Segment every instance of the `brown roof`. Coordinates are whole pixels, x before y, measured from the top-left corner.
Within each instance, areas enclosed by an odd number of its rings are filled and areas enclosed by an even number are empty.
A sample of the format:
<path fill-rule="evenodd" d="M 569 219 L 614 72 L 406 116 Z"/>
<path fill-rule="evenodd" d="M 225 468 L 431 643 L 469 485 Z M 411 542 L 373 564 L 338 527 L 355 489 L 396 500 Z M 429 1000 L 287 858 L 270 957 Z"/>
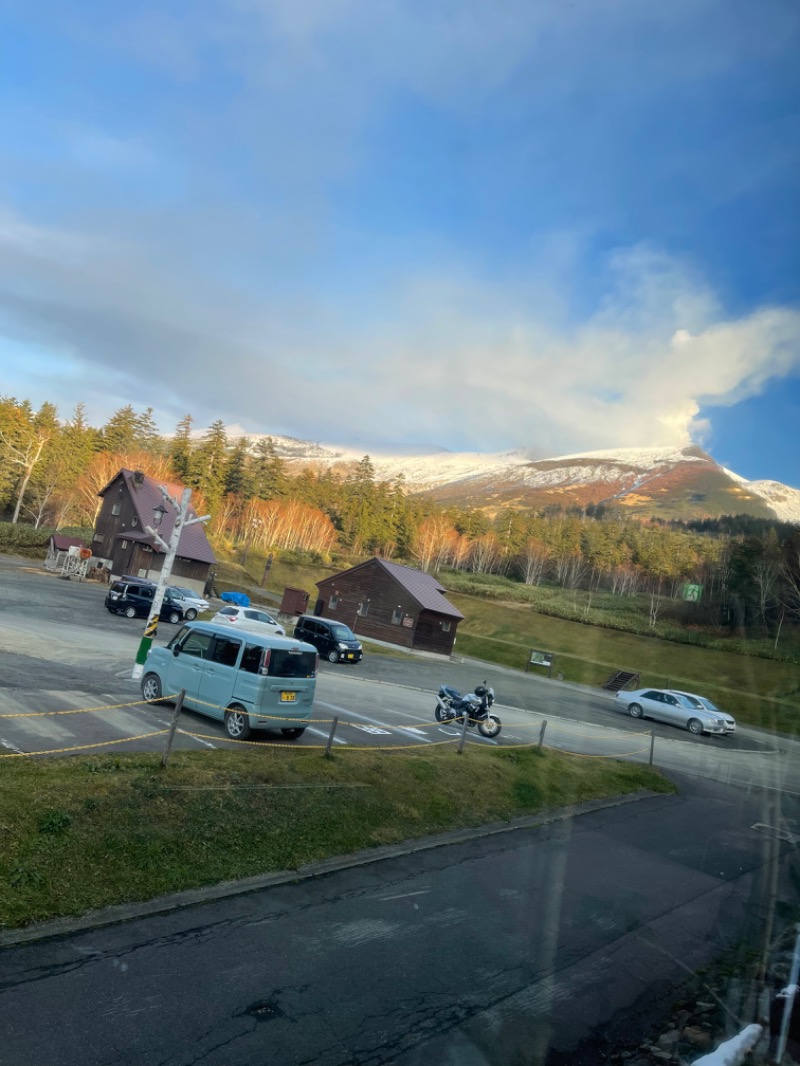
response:
<path fill-rule="evenodd" d="M 375 557 L 332 578 L 325 579 L 316 584 L 320 585 L 333 581 L 364 567 L 376 565 L 380 567 L 409 593 L 421 608 L 461 620 L 465 616 L 445 598 L 445 588 L 431 575 L 420 570 Z"/>
<path fill-rule="evenodd" d="M 168 543 L 175 521 L 176 513 L 170 502 L 163 500 L 158 481 L 142 474 L 141 481 L 134 479 L 134 472 L 123 468 L 98 495 L 103 497 L 120 476 L 123 478 L 133 502 L 142 533 L 128 533 L 128 539 L 134 539 L 150 544 L 155 552 L 163 554 L 163 549 L 144 531 L 147 525 L 153 525 L 153 509 L 161 503 L 168 509 L 157 532 Z M 182 558 L 213 564 L 217 561 L 209 543 L 202 522 L 183 528 L 180 538 L 177 553 Z M 179 500 L 185 487 L 178 484 L 164 483 L 171 496 Z M 198 517 L 190 505 L 187 518 Z"/>
<path fill-rule="evenodd" d="M 53 547 L 56 551 L 66 551 L 71 547 L 85 547 L 85 541 L 80 538 L 55 533 L 50 536 Z"/>

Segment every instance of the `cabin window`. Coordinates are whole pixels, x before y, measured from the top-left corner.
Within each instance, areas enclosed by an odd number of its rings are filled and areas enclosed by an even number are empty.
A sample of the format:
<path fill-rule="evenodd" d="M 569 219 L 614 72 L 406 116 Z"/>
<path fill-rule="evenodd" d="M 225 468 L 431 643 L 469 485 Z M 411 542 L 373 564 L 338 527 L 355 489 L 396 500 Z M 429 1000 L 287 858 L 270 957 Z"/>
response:
<path fill-rule="evenodd" d="M 400 607 L 396 607 L 393 611 L 391 621 L 392 625 L 401 625 L 403 617 L 403 609 Z"/>

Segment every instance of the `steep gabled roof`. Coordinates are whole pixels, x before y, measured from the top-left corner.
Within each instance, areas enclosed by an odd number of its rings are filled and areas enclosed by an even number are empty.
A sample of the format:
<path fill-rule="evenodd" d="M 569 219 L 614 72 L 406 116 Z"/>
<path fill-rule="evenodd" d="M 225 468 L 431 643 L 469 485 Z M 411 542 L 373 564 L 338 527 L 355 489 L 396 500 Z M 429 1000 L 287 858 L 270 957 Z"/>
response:
<path fill-rule="evenodd" d="M 97 494 L 103 497 L 121 476 L 126 485 L 137 515 L 140 531 L 133 535 L 129 533 L 128 539 L 135 539 L 151 545 L 155 552 L 163 554 L 162 548 L 145 531 L 146 525 L 152 525 L 154 508 L 162 503 L 167 509 L 158 532 L 165 542 L 169 541 L 176 518 L 176 512 L 171 503 L 163 499 L 160 489 L 160 482 L 145 475 L 124 468 Z M 212 564 L 217 561 L 206 536 L 203 524 L 197 523 L 182 530 L 177 553 L 181 558 Z M 179 500 L 184 490 L 184 486 L 170 483 L 164 483 L 170 495 Z M 187 518 L 197 517 L 194 509 L 190 506 Z"/>
<path fill-rule="evenodd" d="M 375 565 L 379 566 L 395 581 L 424 609 L 458 619 L 463 619 L 464 615 L 446 599 L 444 587 L 431 575 L 420 570 L 375 557 L 346 571 L 317 583 L 321 585 L 337 579 L 361 569 Z"/>

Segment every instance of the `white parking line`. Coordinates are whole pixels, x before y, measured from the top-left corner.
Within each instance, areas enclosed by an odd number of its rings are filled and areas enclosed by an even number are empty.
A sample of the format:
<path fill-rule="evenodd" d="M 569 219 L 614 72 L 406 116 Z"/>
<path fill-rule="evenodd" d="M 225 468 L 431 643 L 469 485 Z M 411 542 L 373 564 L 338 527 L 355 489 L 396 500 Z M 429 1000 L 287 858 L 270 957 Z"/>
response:
<path fill-rule="evenodd" d="M 327 741 L 330 733 L 313 727 L 307 727 L 308 731 L 318 736 Z M 346 745 L 348 742 L 334 735 L 333 739 L 335 744 L 339 744 Z"/>
<path fill-rule="evenodd" d="M 339 706 L 328 703 L 317 701 L 319 705 L 336 711 L 343 715 L 349 715 L 353 717 L 358 718 L 375 726 L 385 728 L 387 723 Z M 422 737 L 412 732 L 409 727 L 395 726 L 390 727 L 410 739 L 427 744 L 432 742 L 426 737 Z"/>
<path fill-rule="evenodd" d="M 201 744 L 209 748 L 216 750 L 216 745 L 198 736 L 189 733 L 181 729 L 177 729 L 177 732 L 182 735 L 187 736 Z"/>

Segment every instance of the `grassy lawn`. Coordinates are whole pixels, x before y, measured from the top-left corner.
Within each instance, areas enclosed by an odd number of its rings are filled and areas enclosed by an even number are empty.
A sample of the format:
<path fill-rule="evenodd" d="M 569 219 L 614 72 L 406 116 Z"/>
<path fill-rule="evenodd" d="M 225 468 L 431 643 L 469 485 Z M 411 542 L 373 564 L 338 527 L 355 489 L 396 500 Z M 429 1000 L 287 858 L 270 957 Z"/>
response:
<path fill-rule="evenodd" d="M 458 630 L 457 653 L 524 669 L 528 649 L 534 648 L 556 652 L 554 671 L 562 673 L 565 679 L 591 685 L 600 685 L 616 667 L 641 672 L 643 685 L 680 687 L 706 694 L 730 711 L 742 722 L 790 733 L 800 732 L 800 667 L 794 664 L 767 660 L 613 631 L 536 613 L 528 606 L 453 594 L 449 597 L 467 617 Z"/>
<path fill-rule="evenodd" d="M 672 792 L 672 787 L 658 772 L 642 766 L 527 749 L 489 751 L 472 746 L 460 757 L 453 750 L 381 753 L 367 749 L 326 760 L 317 749 L 259 750 L 174 753 L 169 768 L 161 772 L 157 754 L 5 761 L 0 792 L 0 927 L 16 927 L 40 920 L 266 872 L 292 869 L 307 862 L 464 826 L 471 826 L 641 789 Z"/>

